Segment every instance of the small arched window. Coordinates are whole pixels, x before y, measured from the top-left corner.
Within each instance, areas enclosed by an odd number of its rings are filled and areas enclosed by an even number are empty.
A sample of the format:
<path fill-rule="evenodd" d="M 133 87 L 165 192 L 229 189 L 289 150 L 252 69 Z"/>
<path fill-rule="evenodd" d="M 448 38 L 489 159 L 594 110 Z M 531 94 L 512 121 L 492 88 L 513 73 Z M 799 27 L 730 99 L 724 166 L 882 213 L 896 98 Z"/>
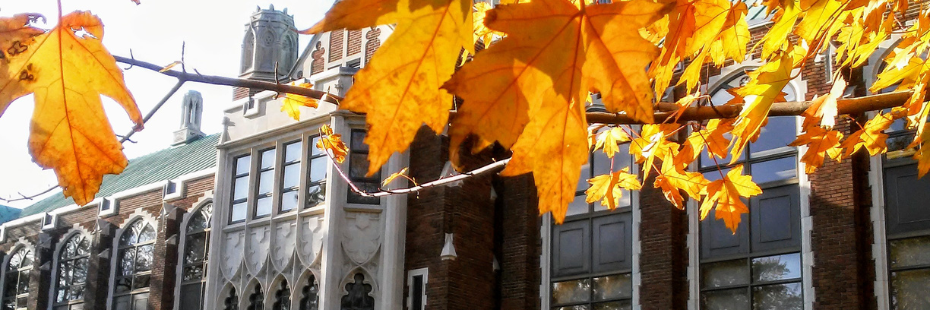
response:
<path fill-rule="evenodd" d="M 300 310 L 319 310 L 319 283 L 316 281 L 315 276 L 311 275 L 307 281 L 301 292 L 302 296 L 300 302 Z"/>
<path fill-rule="evenodd" d="M 346 284 L 345 288 L 348 295 L 343 296 L 341 300 L 341 310 L 374 310 L 374 298 L 370 294 L 373 289 L 371 285 L 365 283 L 365 276 L 361 273 L 356 273 L 354 277 L 354 282 Z"/>
<path fill-rule="evenodd" d="M 26 309 L 29 291 L 29 274 L 33 267 L 34 254 L 32 249 L 21 247 L 12 255 L 5 269 L 2 305 L 4 310 Z"/>
<path fill-rule="evenodd" d="M 235 288 L 231 288 L 229 292 L 229 295 L 224 300 L 224 310 L 238 310 L 239 308 L 238 304 L 239 300 L 237 293 Z"/>
<path fill-rule="evenodd" d="M 264 292 L 262 289 L 260 284 L 255 284 L 253 291 L 248 298 L 249 302 L 247 310 L 264 310 Z"/>
<path fill-rule="evenodd" d="M 142 220 L 137 220 L 126 227 L 119 239 L 118 250 L 116 257 L 115 292 L 115 310 L 124 310 L 144 308 L 148 301 L 151 272 L 154 260 L 154 245 L 156 232 L 151 225 Z"/>
<path fill-rule="evenodd" d="M 275 300 L 272 306 L 273 310 L 291 310 L 291 298 L 290 300 L 291 291 L 286 280 L 282 280 L 279 285 L 279 287 L 275 293 Z"/>
<path fill-rule="evenodd" d="M 209 252 L 210 225 L 212 214 L 212 203 L 208 203 L 195 211 L 189 219 L 185 231 L 185 237 L 184 250 L 182 260 L 182 274 L 180 288 L 180 309 L 185 310 L 197 310 L 202 309 L 205 284 L 205 276 Z"/>
<path fill-rule="evenodd" d="M 75 307 L 80 308 L 83 301 L 90 249 L 90 242 L 85 235 L 78 233 L 69 237 L 61 249 L 58 257 L 57 274 L 58 280 L 55 301 L 56 306 L 61 306 L 62 309 L 69 309 Z"/>

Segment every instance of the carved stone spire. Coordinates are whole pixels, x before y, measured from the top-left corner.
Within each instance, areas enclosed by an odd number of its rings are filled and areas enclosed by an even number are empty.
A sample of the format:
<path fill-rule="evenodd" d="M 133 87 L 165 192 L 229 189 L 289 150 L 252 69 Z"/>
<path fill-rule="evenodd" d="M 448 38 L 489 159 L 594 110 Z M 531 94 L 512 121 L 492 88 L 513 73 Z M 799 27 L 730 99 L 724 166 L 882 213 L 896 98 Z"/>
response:
<path fill-rule="evenodd" d="M 173 145 L 178 145 L 187 143 L 204 136 L 204 133 L 200 130 L 203 107 L 203 101 L 201 93 L 191 90 L 184 96 L 182 103 L 182 108 L 180 128 L 174 132 L 174 136 Z"/>

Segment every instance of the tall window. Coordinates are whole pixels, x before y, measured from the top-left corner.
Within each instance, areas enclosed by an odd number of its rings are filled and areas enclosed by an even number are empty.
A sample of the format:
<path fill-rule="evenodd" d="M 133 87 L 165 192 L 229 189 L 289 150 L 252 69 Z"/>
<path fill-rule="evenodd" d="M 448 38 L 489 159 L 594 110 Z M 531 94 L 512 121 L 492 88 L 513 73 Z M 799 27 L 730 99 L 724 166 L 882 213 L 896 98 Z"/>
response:
<path fill-rule="evenodd" d="M 369 169 L 368 153 L 370 148 L 364 142 L 367 133 L 363 130 L 351 130 L 350 153 L 350 167 L 349 176 L 353 183 L 360 189 L 367 192 L 374 192 L 379 190 L 380 180 L 380 170 L 372 176 L 366 176 Z M 354 192 L 349 189 L 347 200 L 349 203 L 370 204 L 380 204 L 380 199 L 376 197 L 363 197 Z"/>
<path fill-rule="evenodd" d="M 272 306 L 272 310 L 291 310 L 291 298 L 290 300 L 291 291 L 286 280 L 282 280 L 274 296 L 275 300 Z"/>
<path fill-rule="evenodd" d="M 207 267 L 209 252 L 209 238 L 213 204 L 208 203 L 195 211 L 189 219 L 185 231 L 185 240 L 182 264 L 182 274 L 180 288 L 180 309 L 184 310 L 193 309 L 202 309 Z"/>
<path fill-rule="evenodd" d="M 728 165 L 731 159 L 708 159 L 706 149 L 700 157 L 699 167 L 709 181 L 718 180 L 736 165 L 743 165 L 745 174 L 749 175 L 763 189 L 763 193 L 748 200 L 749 214 L 744 214 L 735 234 L 720 220 L 716 220 L 713 210 L 700 224 L 700 300 L 702 309 L 803 309 L 800 214 L 800 194 L 797 177 L 797 148 L 785 146 L 796 138 L 796 117 L 770 117 L 767 126 L 762 128 L 757 141 L 750 144 L 734 165 Z M 723 89 L 740 86 L 746 80 L 746 76 L 739 76 L 730 80 L 711 97 L 714 102 L 727 102 L 732 96 Z M 783 90 L 787 101 L 795 100 L 795 90 L 789 85 Z"/>
<path fill-rule="evenodd" d="M 127 310 L 144 308 L 148 301 L 151 272 L 154 260 L 154 245 L 156 233 L 152 226 L 143 220 L 136 220 L 126 227 L 119 239 L 118 248 L 118 253 L 116 257 L 115 292 L 115 310 Z"/>
<path fill-rule="evenodd" d="M 281 184 L 281 195 L 279 213 L 285 213 L 296 209 L 299 203 L 298 195 L 299 191 L 302 145 L 302 141 L 297 141 L 286 144 L 284 147 L 283 177 Z"/>
<path fill-rule="evenodd" d="M 237 157 L 235 161 L 233 188 L 232 206 L 231 208 L 229 222 L 234 223 L 242 222 L 246 219 L 246 215 L 248 207 L 249 177 L 251 166 L 251 158 L 250 154 L 245 156 Z"/>
<path fill-rule="evenodd" d="M 267 150 L 261 151 L 260 158 L 259 175 L 254 217 L 259 218 L 271 215 L 273 199 L 272 194 L 274 186 L 274 175 L 276 150 L 273 148 Z"/>
<path fill-rule="evenodd" d="M 309 156 L 309 165 L 307 199 L 307 207 L 312 207 L 320 204 L 325 200 L 326 184 L 326 177 L 328 166 L 328 158 L 325 152 L 315 146 L 319 140 L 319 136 L 313 136 L 311 139 L 310 151 L 308 152 Z"/>
<path fill-rule="evenodd" d="M 348 283 L 345 288 L 347 295 L 344 295 L 341 300 L 341 310 L 374 310 L 374 298 L 369 295 L 372 290 L 371 284 L 364 284 L 365 279 L 364 275 L 360 273 L 356 273 L 354 277 L 354 283 Z"/>
<path fill-rule="evenodd" d="M 303 288 L 301 294 L 300 306 L 300 310 L 319 310 L 319 285 L 314 276 L 311 275 L 306 283 Z"/>
<path fill-rule="evenodd" d="M 57 274 L 58 280 L 55 301 L 55 310 L 79 309 L 83 308 L 83 298 L 87 273 L 90 243 L 84 234 L 77 233 L 68 238 L 62 248 L 58 258 Z"/>
<path fill-rule="evenodd" d="M 632 289 L 632 222 L 630 193 L 624 190 L 618 210 L 610 211 L 598 202 L 592 204 L 586 203 L 584 191 L 590 186 L 587 180 L 597 175 L 609 174 L 611 170 L 611 160 L 602 152 L 594 152 L 589 159 L 589 163 L 584 166 L 579 180 L 575 200 L 570 204 L 565 221 L 562 225 L 553 225 L 551 232 L 551 261 L 550 306 L 554 309 L 631 309 Z M 613 167 L 615 171 L 631 165 L 631 159 L 628 155 L 628 144 L 624 144 L 613 160 Z"/>
<path fill-rule="evenodd" d="M 247 310 L 264 310 L 264 292 L 262 289 L 260 284 L 256 284 L 254 287 L 253 292 L 249 295 L 248 300 L 249 301 L 248 305 Z"/>
<path fill-rule="evenodd" d="M 5 269 L 4 280 L 4 286 L 2 302 L 4 310 L 26 309 L 28 303 L 29 287 L 30 282 L 29 275 L 33 267 L 34 258 L 33 250 L 22 247 L 13 253 Z"/>

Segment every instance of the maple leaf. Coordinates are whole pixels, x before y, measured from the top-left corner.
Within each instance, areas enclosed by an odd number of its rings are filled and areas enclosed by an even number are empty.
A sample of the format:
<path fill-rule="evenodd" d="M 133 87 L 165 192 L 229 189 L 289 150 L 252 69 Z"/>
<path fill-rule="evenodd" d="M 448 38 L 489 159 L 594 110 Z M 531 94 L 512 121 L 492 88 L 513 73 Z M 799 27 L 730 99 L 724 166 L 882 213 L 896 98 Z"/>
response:
<path fill-rule="evenodd" d="M 629 168 L 625 167 L 619 171 L 604 175 L 597 176 L 587 181 L 591 185 L 586 191 L 586 203 L 592 203 L 601 199 L 601 205 L 605 206 L 610 210 L 614 210 L 619 204 L 623 189 L 632 190 L 639 190 L 642 186 L 638 181 L 636 175 L 628 173 Z"/>
<path fill-rule="evenodd" d="M 841 148 L 845 150 L 842 154 L 835 156 L 830 156 L 838 160 L 844 157 L 848 157 L 864 146 L 872 156 L 874 156 L 887 151 L 887 147 L 886 142 L 888 135 L 884 133 L 892 124 L 896 120 L 904 117 L 905 112 L 904 108 L 896 107 L 889 113 L 880 113 L 865 123 L 865 126 L 852 134 L 841 144 Z"/>
<path fill-rule="evenodd" d="M 680 209 L 684 209 L 683 197 L 680 195 L 679 190 L 683 190 L 690 197 L 696 200 L 700 200 L 702 189 L 707 186 L 707 181 L 701 173 L 695 172 L 687 172 L 683 170 L 681 165 L 677 164 L 672 152 L 665 152 L 660 173 L 655 179 L 654 186 L 661 188 L 667 200 Z"/>
<path fill-rule="evenodd" d="M 45 19 L 42 15 L 34 13 L 24 13 L 22 14 L 17 14 L 12 17 L 0 17 L 0 60 L 23 52 L 23 48 L 35 42 L 35 37 L 46 32 L 43 30 L 29 25 L 41 19 Z"/>
<path fill-rule="evenodd" d="M 332 129 L 328 125 L 324 125 L 319 128 L 320 138 L 316 144 L 317 148 L 329 153 L 332 154 L 334 160 L 338 163 L 343 163 L 348 152 L 348 148 L 342 139 L 340 134 L 334 134 Z"/>
<path fill-rule="evenodd" d="M 818 97 L 813 100 L 811 106 L 801 114 L 805 117 L 802 127 L 807 128 L 814 126 L 821 126 L 830 129 L 835 125 L 835 118 L 838 112 L 837 105 L 837 99 L 841 97 L 847 85 L 847 83 L 842 76 L 838 76 L 829 93 Z"/>
<path fill-rule="evenodd" d="M 707 185 L 707 195 L 700 207 L 702 221 L 712 209 L 715 209 L 715 215 L 716 219 L 723 219 L 726 226 L 735 234 L 741 219 L 741 215 L 749 212 L 748 207 L 742 202 L 741 197 L 748 198 L 755 195 L 761 194 L 762 190 L 752 181 L 750 176 L 746 176 L 742 175 L 743 166 L 739 165 L 732 168 L 722 179 L 714 181 Z"/>
<path fill-rule="evenodd" d="M 631 140 L 628 134 L 620 128 L 613 127 L 600 133 L 597 138 L 594 150 L 602 149 L 605 154 L 611 159 L 619 150 L 619 144 L 631 141 Z"/>
<path fill-rule="evenodd" d="M 503 37 L 504 33 L 491 30 L 484 25 L 485 18 L 488 10 L 492 9 L 492 7 L 489 3 L 483 2 L 478 2 L 474 4 L 475 10 L 473 14 L 474 26 L 474 40 L 476 43 L 480 39 L 484 44 L 485 48 L 489 48 L 495 36 Z"/>
<path fill-rule="evenodd" d="M 378 49 L 371 61 L 355 75 L 355 82 L 339 107 L 366 114 L 366 122 L 370 125 L 365 141 L 370 147 L 368 176 L 376 173 L 392 154 L 406 150 L 423 124 L 438 134 L 442 132 L 446 126 L 453 100 L 452 95 L 439 88 L 453 73 L 462 47 L 474 55 L 472 1 L 466 0 L 344 0 L 336 3 L 322 21 L 301 33 L 315 33 L 343 29 L 359 29 L 371 26 L 396 23 L 393 33 Z"/>
<path fill-rule="evenodd" d="M 828 151 L 837 149 L 839 145 L 839 141 L 844 135 L 836 130 L 828 130 L 818 126 L 812 126 L 803 134 L 798 137 L 788 145 L 793 146 L 798 146 L 807 144 L 808 148 L 802 157 L 801 162 L 805 163 L 805 173 L 812 174 L 817 168 L 821 166 Z"/>
<path fill-rule="evenodd" d="M 36 37 L 34 42 L 15 55 L 10 55 L 4 74 L 0 74 L 0 116 L 15 98 L 33 93 L 36 104 L 31 125 L 29 149 L 36 163 L 45 168 L 53 168 L 65 195 L 73 198 L 79 206 L 89 203 L 98 191 L 104 174 L 116 174 L 122 172 L 128 162 L 104 113 L 100 95 L 110 97 L 123 107 L 139 130 L 144 122 L 135 101 L 124 83 L 123 76 L 114 59 L 101 43 L 104 34 L 101 21 L 89 12 L 75 12 L 62 17 L 58 25 L 49 32 Z M 89 35 L 76 36 L 76 30 L 86 31 Z"/>
<path fill-rule="evenodd" d="M 667 133 L 677 129 L 677 125 L 672 124 L 662 125 L 650 124 L 643 126 L 639 137 L 632 140 L 629 151 L 633 155 L 637 163 L 643 163 L 642 167 L 644 172 L 644 178 L 648 177 L 649 173 L 653 168 L 653 163 L 655 158 L 665 158 L 667 152 L 671 152 L 673 156 L 677 156 L 678 147 L 676 143 L 668 141 L 664 138 Z"/>
<path fill-rule="evenodd" d="M 406 175 L 408 171 L 408 167 L 406 167 L 399 171 L 390 175 L 382 181 L 382 187 L 386 187 L 391 182 L 399 177 L 401 177 L 409 179 Z"/>
<path fill-rule="evenodd" d="M 300 111 L 299 107 L 303 106 L 313 108 L 318 108 L 318 100 L 308 97 L 287 93 L 282 102 L 281 111 L 285 112 L 295 120 L 300 120 Z M 294 85 L 304 88 L 312 88 L 312 83 L 299 83 L 301 84 L 291 83 Z"/>
<path fill-rule="evenodd" d="M 731 164 L 738 161 L 746 145 L 759 134 L 760 128 L 767 118 L 768 113 L 773 103 L 782 93 L 782 89 L 787 85 L 791 78 L 793 60 L 790 54 L 786 53 L 781 57 L 768 62 L 754 71 L 749 73 L 750 82 L 735 91 L 742 97 L 755 96 L 754 100 L 749 103 L 741 112 L 732 132 L 735 139 L 733 141 L 734 146 L 731 151 L 732 157 Z"/>
<path fill-rule="evenodd" d="M 930 123 L 925 123 L 921 126 L 925 128 L 922 132 L 923 135 L 918 137 L 918 139 L 914 141 L 919 144 L 919 148 L 913 156 L 914 159 L 918 160 L 918 174 L 919 178 L 924 177 L 930 169 L 930 131 L 926 127 L 930 126 Z"/>

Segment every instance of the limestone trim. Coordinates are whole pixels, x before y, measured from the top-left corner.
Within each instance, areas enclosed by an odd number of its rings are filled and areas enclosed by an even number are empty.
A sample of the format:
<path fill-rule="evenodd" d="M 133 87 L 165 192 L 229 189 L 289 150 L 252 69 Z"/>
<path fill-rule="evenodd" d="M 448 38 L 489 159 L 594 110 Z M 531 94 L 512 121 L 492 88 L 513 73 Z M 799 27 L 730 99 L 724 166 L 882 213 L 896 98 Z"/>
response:
<path fill-rule="evenodd" d="M 427 297 L 428 273 L 428 268 L 420 268 L 407 271 L 407 284 L 408 292 L 406 305 L 408 310 L 426 310 L 428 303 Z M 413 309 L 412 302 L 414 296 L 413 279 L 416 276 L 422 276 L 423 281 L 422 284 L 422 292 L 421 296 L 422 300 L 422 309 Z"/>

